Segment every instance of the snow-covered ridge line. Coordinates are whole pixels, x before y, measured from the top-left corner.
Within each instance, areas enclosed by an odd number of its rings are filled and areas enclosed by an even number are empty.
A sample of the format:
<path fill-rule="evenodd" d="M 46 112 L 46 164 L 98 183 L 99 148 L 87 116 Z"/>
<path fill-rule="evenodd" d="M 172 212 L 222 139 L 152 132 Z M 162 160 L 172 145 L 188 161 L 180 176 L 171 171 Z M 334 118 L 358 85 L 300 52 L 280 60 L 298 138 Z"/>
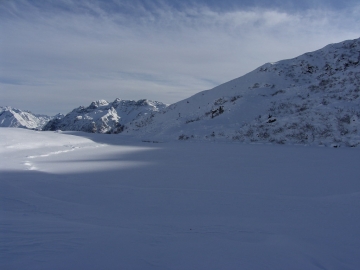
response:
<path fill-rule="evenodd" d="M 243 76 L 206 91 L 201 92 L 191 97 L 171 105 L 160 114 L 151 117 L 144 117 L 125 127 L 127 133 L 155 140 L 222 140 L 246 142 L 268 142 L 282 144 L 312 144 L 338 147 L 342 145 L 354 147 L 360 145 L 360 38 L 335 44 L 331 44 L 317 51 L 304 54 L 295 58 L 266 64 Z"/>
<path fill-rule="evenodd" d="M 12 127 L 32 129 L 41 130 L 46 123 L 52 119 L 59 118 L 63 117 L 63 115 L 59 114 L 55 116 L 51 116 L 36 114 L 34 114 L 29 111 L 23 111 L 19 109 L 13 108 L 9 106 L 4 107 L 0 107 L 0 127 Z"/>
<path fill-rule="evenodd" d="M 122 100 L 118 98 L 112 102 L 108 102 L 105 100 L 94 101 L 87 107 L 80 106 L 60 119 L 54 119 L 50 121 L 44 126 L 43 130 L 81 131 L 95 133 L 119 133 L 123 131 L 125 125 L 130 122 L 135 120 L 140 117 L 153 114 L 164 109 L 167 105 L 163 103 L 144 99 L 136 101 L 134 100 Z"/>

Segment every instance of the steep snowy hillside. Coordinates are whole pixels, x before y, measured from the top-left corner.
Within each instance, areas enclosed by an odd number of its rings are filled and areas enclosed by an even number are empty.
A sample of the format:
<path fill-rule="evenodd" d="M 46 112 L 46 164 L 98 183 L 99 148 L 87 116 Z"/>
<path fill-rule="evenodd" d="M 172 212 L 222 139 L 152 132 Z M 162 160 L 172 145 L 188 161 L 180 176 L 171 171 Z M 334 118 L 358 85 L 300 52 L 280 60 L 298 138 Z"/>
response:
<path fill-rule="evenodd" d="M 33 129 L 41 129 L 47 122 L 53 118 L 59 118 L 63 116 L 60 114 L 54 117 L 46 116 L 48 115 L 40 115 L 34 114 L 28 111 L 22 111 L 22 110 L 10 107 L 0 107 L 0 127 L 13 127 Z"/>
<path fill-rule="evenodd" d="M 44 126 L 43 130 L 82 131 L 96 133 L 120 133 L 123 129 L 125 124 L 142 116 L 152 115 L 160 110 L 164 109 L 166 105 L 160 102 L 147 100 L 141 100 L 137 101 L 116 99 L 115 101 L 110 103 L 104 100 L 94 101 L 87 107 L 80 107 L 74 110 L 61 119 L 54 119 L 50 121 Z"/>
<path fill-rule="evenodd" d="M 157 140 L 169 140 L 173 139 L 188 140 L 231 140 L 245 142 L 262 142 L 311 144 L 332 146 L 336 147 L 341 145 L 356 146 L 360 144 L 360 39 L 329 45 L 320 50 L 302 55 L 293 59 L 285 60 L 274 63 L 268 63 L 241 77 L 209 90 L 201 92 L 191 97 L 170 106 L 160 113 L 152 117 L 143 117 L 126 126 L 125 133 L 138 135 Z"/>

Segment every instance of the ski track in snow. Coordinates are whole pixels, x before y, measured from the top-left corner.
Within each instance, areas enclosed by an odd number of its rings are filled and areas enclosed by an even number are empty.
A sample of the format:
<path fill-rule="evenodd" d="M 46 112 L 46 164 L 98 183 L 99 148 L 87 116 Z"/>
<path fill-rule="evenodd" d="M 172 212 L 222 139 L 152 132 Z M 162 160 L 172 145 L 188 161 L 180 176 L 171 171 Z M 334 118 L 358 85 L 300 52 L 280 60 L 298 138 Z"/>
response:
<path fill-rule="evenodd" d="M 68 146 L 64 145 L 64 147 L 71 147 L 71 149 L 67 150 L 58 151 L 52 152 L 46 154 L 30 156 L 27 156 L 27 158 L 34 159 L 32 158 L 45 157 L 53 155 L 56 155 L 69 152 L 74 151 L 74 150 L 79 148 L 81 147 L 73 146 Z"/>
<path fill-rule="evenodd" d="M 50 157 L 50 156 L 64 154 L 78 150 L 93 149 L 106 146 L 103 144 L 97 144 L 99 145 L 91 146 L 85 146 L 79 147 L 81 146 L 67 145 L 63 145 L 63 147 L 69 148 L 71 149 L 57 151 L 49 152 L 44 154 L 36 155 L 32 155 L 25 157 L 28 159 L 34 159 Z M 33 164 L 30 160 L 26 160 L 22 163 L 27 167 L 28 170 L 37 170 L 39 169 L 35 166 Z"/>

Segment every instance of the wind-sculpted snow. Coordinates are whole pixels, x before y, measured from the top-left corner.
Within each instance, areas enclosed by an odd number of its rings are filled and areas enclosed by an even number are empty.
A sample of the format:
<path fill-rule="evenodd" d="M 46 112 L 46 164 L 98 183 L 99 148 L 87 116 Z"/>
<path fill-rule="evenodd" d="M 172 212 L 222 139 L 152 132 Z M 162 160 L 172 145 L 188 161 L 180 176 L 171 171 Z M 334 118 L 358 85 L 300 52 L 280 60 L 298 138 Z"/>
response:
<path fill-rule="evenodd" d="M 154 116 L 142 118 L 127 126 L 125 132 L 157 140 L 226 140 L 246 142 L 269 142 L 283 144 L 313 144 L 338 147 L 342 145 L 349 146 L 359 146 L 360 139 L 360 38 L 336 44 L 331 44 L 320 50 L 302 55 L 293 59 L 285 60 L 274 63 L 268 63 L 241 77 L 209 90 L 201 92 L 187 99 L 171 105 L 161 113 Z"/>
<path fill-rule="evenodd" d="M 47 122 L 53 118 L 61 118 L 60 114 L 53 117 L 48 116 L 44 115 L 40 115 L 34 114 L 28 111 L 22 111 L 22 110 L 10 107 L 0 107 L 0 127 L 14 127 L 32 129 L 41 129 Z"/>
<path fill-rule="evenodd" d="M 104 100 L 94 101 L 87 107 L 80 107 L 74 110 L 61 119 L 54 119 L 45 125 L 44 130 L 81 131 L 95 133 L 118 133 L 122 132 L 125 124 L 142 116 L 151 115 L 163 109 L 167 106 L 161 102 L 146 100 L 141 100 L 137 101 L 116 99 L 115 101 L 110 103 Z"/>

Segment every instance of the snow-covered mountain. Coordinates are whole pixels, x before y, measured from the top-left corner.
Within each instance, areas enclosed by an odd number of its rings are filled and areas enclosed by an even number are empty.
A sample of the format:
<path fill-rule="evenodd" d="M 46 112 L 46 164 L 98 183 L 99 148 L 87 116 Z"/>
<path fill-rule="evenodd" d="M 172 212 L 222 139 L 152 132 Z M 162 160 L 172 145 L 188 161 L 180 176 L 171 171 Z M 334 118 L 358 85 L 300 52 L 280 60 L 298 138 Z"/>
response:
<path fill-rule="evenodd" d="M 34 114 L 28 111 L 22 111 L 22 110 L 10 107 L 0 107 L 0 127 L 13 127 L 33 129 L 37 129 L 41 130 L 46 123 L 53 118 L 60 118 L 64 115 L 59 114 L 53 117 L 45 115 Z"/>
<path fill-rule="evenodd" d="M 155 113 L 166 108 L 166 104 L 160 102 L 143 99 L 138 101 L 115 99 L 116 100 L 110 103 L 104 100 L 94 101 L 86 108 L 82 106 L 74 110 L 61 119 L 54 119 L 50 121 L 44 126 L 43 130 L 53 130 L 76 131 L 80 131 L 96 133 L 118 133 L 122 132 L 124 125 L 140 117 L 147 116 L 151 116 Z"/>
<path fill-rule="evenodd" d="M 146 139 L 161 141 L 168 140 L 225 140 L 245 142 L 258 142 L 309 144 L 332 146 L 360 146 L 360 38 L 336 44 L 331 44 L 317 51 L 305 54 L 295 58 L 272 63 L 268 63 L 241 77 L 168 106 L 160 102 L 145 100 L 134 101 L 117 99 L 113 102 L 102 100 L 92 102 L 90 106 L 75 109 L 64 117 L 62 115 L 53 117 L 33 114 L 8 107 L 0 107 L 0 126 L 29 128 L 31 129 L 80 131 L 98 133 L 124 133 Z"/>
<path fill-rule="evenodd" d="M 268 63 L 243 76 L 209 90 L 198 93 L 191 97 L 171 105 L 160 113 L 150 117 L 146 116 L 126 125 L 126 133 L 159 140 L 169 140 L 173 139 L 186 140 L 227 140 L 245 142 L 255 142 L 292 143 L 340 146 L 340 145 L 355 146 L 360 145 L 360 39 L 329 45 L 320 50 L 302 55 L 293 59 L 285 60 L 274 63 Z"/>

